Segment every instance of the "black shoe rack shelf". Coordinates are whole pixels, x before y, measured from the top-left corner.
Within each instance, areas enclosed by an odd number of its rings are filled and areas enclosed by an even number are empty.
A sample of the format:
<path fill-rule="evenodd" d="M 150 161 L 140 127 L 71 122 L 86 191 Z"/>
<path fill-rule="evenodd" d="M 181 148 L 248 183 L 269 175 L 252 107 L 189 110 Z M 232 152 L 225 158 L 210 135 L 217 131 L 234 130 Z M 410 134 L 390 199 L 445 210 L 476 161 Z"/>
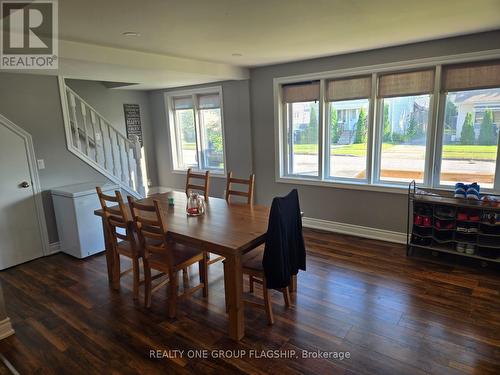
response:
<path fill-rule="evenodd" d="M 409 184 L 408 195 L 407 247 L 407 256 L 411 255 L 414 249 L 422 249 L 478 259 L 484 262 L 491 262 L 500 263 L 500 221 L 493 223 L 484 219 L 489 215 L 497 214 L 500 219 L 500 206 L 495 203 L 478 200 L 472 200 L 424 194 L 417 187 L 414 180 Z M 457 251 L 457 244 L 470 245 L 474 247 L 474 254 L 469 254 Z M 464 219 L 459 213 L 466 213 L 475 220 Z M 417 216 L 421 219 L 428 217 L 425 223 L 421 223 Z"/>

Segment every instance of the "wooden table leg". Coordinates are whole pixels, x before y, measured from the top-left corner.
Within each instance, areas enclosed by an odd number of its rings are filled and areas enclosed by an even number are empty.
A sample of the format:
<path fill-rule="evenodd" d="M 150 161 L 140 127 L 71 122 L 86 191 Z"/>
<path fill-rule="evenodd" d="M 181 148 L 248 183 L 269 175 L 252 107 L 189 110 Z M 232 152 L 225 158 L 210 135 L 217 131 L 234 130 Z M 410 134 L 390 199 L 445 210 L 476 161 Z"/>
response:
<path fill-rule="evenodd" d="M 225 293 L 227 302 L 228 300 L 229 326 L 229 336 L 234 340 L 239 341 L 244 335 L 244 305 L 242 297 L 243 287 L 243 277 L 241 263 L 241 255 L 236 255 L 234 256 L 226 257 L 224 264 L 224 271 L 226 284 Z"/>
<path fill-rule="evenodd" d="M 102 218 L 102 223 L 104 239 L 107 268 L 108 276 L 108 282 L 112 284 L 113 278 L 113 267 L 114 259 L 112 251 L 112 247 L 110 241 L 110 237 L 107 231 L 105 222 L 105 218 Z"/>
<path fill-rule="evenodd" d="M 291 280 L 289 287 L 289 291 L 292 292 L 296 292 L 297 290 L 297 275 L 292 275 Z"/>

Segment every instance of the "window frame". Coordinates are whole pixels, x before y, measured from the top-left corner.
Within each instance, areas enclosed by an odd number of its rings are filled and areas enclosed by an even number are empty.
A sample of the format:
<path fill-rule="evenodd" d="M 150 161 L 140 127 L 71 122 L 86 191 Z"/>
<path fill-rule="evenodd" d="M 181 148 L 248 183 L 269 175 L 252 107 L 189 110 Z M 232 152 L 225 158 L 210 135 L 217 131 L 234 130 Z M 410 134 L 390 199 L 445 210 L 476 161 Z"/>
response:
<path fill-rule="evenodd" d="M 222 86 L 214 86 L 194 89 L 169 91 L 165 93 L 165 101 L 168 123 L 168 132 L 170 140 L 171 152 L 171 165 L 173 173 L 185 173 L 188 168 L 180 167 L 180 161 L 182 161 L 182 147 L 180 146 L 181 138 L 179 134 L 180 130 L 174 106 L 174 100 L 176 97 L 191 96 L 193 104 L 193 112 L 196 143 L 197 166 L 193 168 L 199 171 L 209 171 L 216 176 L 225 176 L 227 172 L 227 153 L 226 136 L 224 124 L 223 93 Z M 200 109 L 198 103 L 198 95 L 203 95 L 206 94 L 218 94 L 220 101 L 220 112 L 223 149 L 223 160 L 224 168 L 215 168 L 206 166 L 204 151 L 202 146 L 204 141 L 200 120 Z"/>
<path fill-rule="evenodd" d="M 351 189 L 401 193 L 406 194 L 408 184 L 389 181 L 380 181 L 380 170 L 383 123 L 381 117 L 384 111 L 380 111 L 382 99 L 377 96 L 379 76 L 383 73 L 387 73 L 428 68 L 434 69 L 434 90 L 430 94 L 429 113 L 424 170 L 424 180 L 421 186 L 438 190 L 453 190 L 452 186 L 439 184 L 442 152 L 442 124 L 444 117 L 445 94 L 441 93 L 441 69 L 443 65 L 493 60 L 500 58 L 500 49 L 431 58 L 418 59 L 404 62 L 389 63 L 308 74 L 273 78 L 275 145 L 275 181 L 279 183 L 285 183 L 334 187 Z M 369 100 L 369 110 L 367 118 L 368 128 L 367 161 L 367 180 L 335 177 L 328 179 L 326 155 L 323 150 L 328 149 L 328 136 L 328 127 L 326 114 L 329 110 L 329 106 L 325 99 L 325 85 L 327 80 L 353 77 L 371 74 L 372 78 L 371 96 Z M 281 93 L 281 85 L 286 84 L 304 82 L 319 79 L 320 83 L 319 122 L 320 140 L 318 146 L 320 166 L 318 177 L 311 178 L 300 175 L 288 175 L 284 156 L 287 138 L 286 129 L 283 124 L 287 118 L 286 105 L 282 100 Z M 481 189 L 488 193 L 500 191 L 500 146 L 497 153 L 494 185 L 493 189 Z"/>

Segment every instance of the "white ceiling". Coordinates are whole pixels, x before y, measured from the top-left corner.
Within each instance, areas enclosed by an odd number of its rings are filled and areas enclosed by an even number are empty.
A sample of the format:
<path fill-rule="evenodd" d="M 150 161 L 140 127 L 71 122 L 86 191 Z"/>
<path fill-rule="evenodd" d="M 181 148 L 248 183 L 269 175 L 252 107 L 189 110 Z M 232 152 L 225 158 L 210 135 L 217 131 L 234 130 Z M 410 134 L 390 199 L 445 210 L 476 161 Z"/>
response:
<path fill-rule="evenodd" d="M 60 48 L 59 71 L 37 71 L 36 74 L 59 74 L 70 78 L 139 83 L 125 89 L 148 89 L 172 87 L 234 79 L 245 79 L 249 77 L 249 67 L 345 53 L 496 29 L 500 29 L 500 0 L 255 0 L 59 0 L 59 28 Z M 121 34 L 126 31 L 138 31 L 140 37 L 126 37 Z"/>
<path fill-rule="evenodd" d="M 249 67 L 382 47 L 500 28 L 500 0 L 270 0 L 61 0 L 60 5 L 60 32 L 62 38 L 76 41 L 148 52 L 178 56 Z M 137 38 L 121 36 L 122 31 L 138 31 L 142 35 Z M 241 53 L 242 57 L 233 57 L 232 53 Z"/>

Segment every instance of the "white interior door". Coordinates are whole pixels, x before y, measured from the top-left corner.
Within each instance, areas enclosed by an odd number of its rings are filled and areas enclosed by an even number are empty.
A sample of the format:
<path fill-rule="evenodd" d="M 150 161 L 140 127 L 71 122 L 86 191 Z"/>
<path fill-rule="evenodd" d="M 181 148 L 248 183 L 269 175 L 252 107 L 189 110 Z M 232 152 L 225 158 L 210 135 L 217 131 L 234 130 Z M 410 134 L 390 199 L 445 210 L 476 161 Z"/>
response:
<path fill-rule="evenodd" d="M 0 122 L 0 269 L 4 269 L 39 257 L 43 256 L 42 239 L 38 222 L 35 202 L 28 160 L 28 152 L 24 139 Z"/>

